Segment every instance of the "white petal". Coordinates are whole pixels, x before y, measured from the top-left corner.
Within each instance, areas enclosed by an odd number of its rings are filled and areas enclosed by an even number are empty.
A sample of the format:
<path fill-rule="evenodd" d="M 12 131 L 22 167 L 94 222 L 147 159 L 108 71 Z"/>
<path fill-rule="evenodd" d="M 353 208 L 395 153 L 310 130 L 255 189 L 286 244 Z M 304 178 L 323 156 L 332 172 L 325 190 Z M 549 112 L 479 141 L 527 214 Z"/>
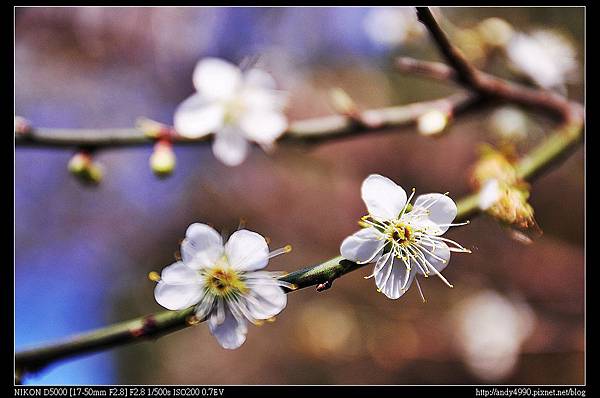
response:
<path fill-rule="evenodd" d="M 496 179 L 491 179 L 486 181 L 483 186 L 479 192 L 479 197 L 478 204 L 480 209 L 485 211 L 489 209 L 493 205 L 500 199 L 501 193 L 498 180 Z"/>
<path fill-rule="evenodd" d="M 217 316 L 214 311 L 209 318 L 208 326 L 211 333 L 222 347 L 228 349 L 235 349 L 241 346 L 246 341 L 247 323 L 244 319 L 237 319 L 232 313 L 229 308 L 225 308 L 225 316 L 222 323 L 219 324 L 216 319 Z"/>
<path fill-rule="evenodd" d="M 454 201 L 446 195 L 444 195 L 437 193 L 432 193 L 430 194 L 420 195 L 415 201 L 412 212 L 414 211 L 418 214 L 420 209 L 425 211 L 429 214 L 421 218 L 427 225 L 427 221 L 432 222 L 436 227 L 428 229 L 426 232 L 433 235 L 441 235 L 447 231 L 449 227 L 447 224 L 449 224 L 453 221 L 457 214 L 457 207 Z M 410 217 L 410 213 L 406 216 Z"/>
<path fill-rule="evenodd" d="M 176 284 L 174 285 L 159 281 L 155 288 L 154 293 L 156 301 L 162 306 L 170 310 L 183 310 L 199 302 L 204 295 L 203 285 L 198 283 L 188 284 Z"/>
<path fill-rule="evenodd" d="M 206 58 L 197 64 L 193 73 L 193 81 L 197 91 L 208 99 L 215 100 L 221 100 L 231 98 L 240 87 L 242 76 L 240 69 L 236 66 L 226 61 L 216 58 Z"/>
<path fill-rule="evenodd" d="M 390 266 L 391 267 L 393 263 L 393 256 L 391 252 L 388 252 L 381 257 L 377 263 L 374 272 L 375 279 L 377 287 L 381 290 L 381 286 L 385 286 L 385 281 L 389 272 L 390 274 L 391 272 Z"/>
<path fill-rule="evenodd" d="M 287 102 L 288 97 L 284 92 L 276 90 L 268 90 L 251 87 L 245 87 L 239 94 L 239 99 L 242 103 L 246 111 L 251 112 L 256 112 L 260 111 L 264 112 L 268 111 L 273 112 L 281 112 L 284 108 Z"/>
<path fill-rule="evenodd" d="M 245 159 L 249 151 L 249 145 L 241 130 L 230 127 L 225 127 L 216 134 L 212 147 L 214 155 L 223 163 L 229 166 L 236 166 L 242 163 Z"/>
<path fill-rule="evenodd" d="M 225 252 L 232 268 L 241 271 L 252 271 L 264 268 L 268 263 L 269 250 L 265 238 L 258 233 L 246 230 L 239 230 L 232 234 L 225 246 Z"/>
<path fill-rule="evenodd" d="M 432 266 L 439 272 L 440 272 L 447 267 L 450 257 L 451 253 L 448 246 L 444 242 L 436 243 L 435 249 L 428 245 L 421 244 L 422 248 L 421 249 L 426 259 L 429 263 Z M 428 267 L 429 275 L 434 275 L 437 273 Z M 417 266 L 419 274 L 423 274 L 419 266 L 418 268 Z M 427 250 L 433 254 L 427 253 L 423 248 L 424 246 Z"/>
<path fill-rule="evenodd" d="M 213 295 L 209 294 L 205 294 L 201 300 L 198 303 L 196 307 L 195 312 L 196 317 L 200 320 L 204 320 L 208 317 L 209 313 L 213 310 L 215 302 L 217 298 Z"/>
<path fill-rule="evenodd" d="M 254 318 L 262 320 L 270 318 L 278 314 L 286 307 L 287 301 L 287 296 L 280 287 L 269 284 L 269 280 L 262 285 L 259 283 L 252 288 L 248 298 L 247 296 L 246 303 L 247 307 L 250 313 Z"/>
<path fill-rule="evenodd" d="M 382 250 L 385 245 L 385 240 L 381 239 L 382 234 L 373 227 L 364 228 L 343 240 L 340 249 L 340 253 L 346 259 L 360 263 L 375 262 L 381 257 Z"/>
<path fill-rule="evenodd" d="M 273 90 L 277 87 L 275 81 L 271 75 L 265 71 L 257 68 L 253 68 L 244 73 L 244 83 L 247 87 L 256 88 Z"/>
<path fill-rule="evenodd" d="M 199 269 L 211 266 L 222 256 L 224 251 L 222 239 L 218 232 L 211 227 L 201 223 L 195 223 L 190 225 L 186 231 L 186 237 L 181 245 L 181 250 L 183 262 L 189 267 L 193 269 Z"/>
<path fill-rule="evenodd" d="M 388 298 L 397 299 L 403 295 L 409 288 L 413 281 L 416 274 L 415 266 L 409 272 L 402 261 L 392 256 L 393 261 L 388 261 L 376 275 L 376 284 L 380 291 L 385 294 Z M 387 276 L 389 272 L 389 278 Z"/>
<path fill-rule="evenodd" d="M 239 125 L 249 139 L 262 144 L 271 144 L 280 136 L 284 133 L 287 128 L 287 119 L 282 113 L 273 111 L 251 111 L 244 114 L 239 121 Z"/>
<path fill-rule="evenodd" d="M 195 94 L 184 101 L 179 105 L 175 112 L 174 119 L 174 127 L 178 134 L 187 138 L 193 139 L 202 137 L 216 131 L 223 125 L 225 110 L 223 106 L 216 102 L 209 101 L 199 94 Z"/>
<path fill-rule="evenodd" d="M 390 257 L 394 254 L 390 251 L 380 256 L 376 263 L 375 267 L 374 268 L 373 275 L 377 275 L 387 263 L 391 260 Z"/>
<path fill-rule="evenodd" d="M 407 198 L 405 190 L 389 179 L 380 175 L 372 174 L 365 179 L 362 185 L 361 190 L 362 198 L 366 205 L 370 215 L 382 219 L 392 219 L 397 217 L 406 204 Z"/>
<path fill-rule="evenodd" d="M 168 284 L 181 284 L 200 283 L 201 281 L 197 271 L 192 269 L 186 265 L 181 261 L 176 262 L 164 268 L 161 273 L 161 280 Z"/>

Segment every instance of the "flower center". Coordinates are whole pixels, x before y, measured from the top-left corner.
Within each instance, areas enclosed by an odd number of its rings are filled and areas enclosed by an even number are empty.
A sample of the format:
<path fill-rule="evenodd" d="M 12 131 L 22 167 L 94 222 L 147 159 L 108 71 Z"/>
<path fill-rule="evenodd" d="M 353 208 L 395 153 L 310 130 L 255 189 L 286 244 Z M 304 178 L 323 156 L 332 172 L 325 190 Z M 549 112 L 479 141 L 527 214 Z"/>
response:
<path fill-rule="evenodd" d="M 402 222 L 397 222 L 390 225 L 387 232 L 390 240 L 399 244 L 404 247 L 408 246 L 415 241 L 415 235 L 412 227 Z"/>
<path fill-rule="evenodd" d="M 230 268 L 217 265 L 213 268 L 207 271 L 205 275 L 205 281 L 208 291 L 214 295 L 220 297 L 243 294 L 247 291 L 246 285 L 238 272 Z"/>
<path fill-rule="evenodd" d="M 238 118 L 244 113 L 246 109 L 246 105 L 243 97 L 238 95 L 233 98 L 228 100 L 224 105 L 225 109 L 225 114 L 224 118 L 226 124 L 231 124 L 235 123 Z"/>

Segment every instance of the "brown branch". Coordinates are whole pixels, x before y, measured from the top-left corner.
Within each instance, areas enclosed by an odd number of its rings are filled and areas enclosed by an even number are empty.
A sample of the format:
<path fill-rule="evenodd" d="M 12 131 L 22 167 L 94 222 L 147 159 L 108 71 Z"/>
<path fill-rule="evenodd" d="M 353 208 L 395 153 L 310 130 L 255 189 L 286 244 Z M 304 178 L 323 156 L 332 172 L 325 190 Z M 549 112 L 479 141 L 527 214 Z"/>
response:
<path fill-rule="evenodd" d="M 278 142 L 285 143 L 318 143 L 328 140 L 341 138 L 413 124 L 422 114 L 433 109 L 438 109 L 453 113 L 461 112 L 475 103 L 475 96 L 469 93 L 458 93 L 441 99 L 385 108 L 366 110 L 352 116 L 338 114 L 327 116 L 295 121 L 291 122 L 288 130 Z M 158 138 L 148 134 L 141 128 L 83 129 L 37 128 L 28 125 L 26 130 L 15 131 L 15 145 L 21 147 L 70 148 L 120 148 L 136 146 L 153 145 Z M 175 145 L 188 145 L 209 143 L 208 136 L 197 139 L 189 139 L 175 134 L 170 126 L 163 127 L 171 132 L 170 141 Z"/>
<path fill-rule="evenodd" d="M 416 7 L 418 20 L 425 25 L 433 38 L 439 50 L 448 62 L 457 73 L 458 80 L 471 87 L 475 87 L 476 75 L 477 70 L 468 62 L 459 49 L 452 45 L 448 38 L 435 19 L 428 7 Z"/>
<path fill-rule="evenodd" d="M 447 36 L 441 28 L 427 7 L 417 7 L 417 16 L 429 31 L 436 45 L 451 67 L 442 64 L 401 58 L 396 61 L 396 66 L 402 70 L 422 74 L 440 80 L 450 80 L 458 82 L 467 88 L 485 97 L 490 97 L 530 107 L 540 107 L 550 111 L 561 118 L 563 123 L 573 125 L 583 125 L 583 108 L 580 104 L 570 101 L 562 95 L 551 91 L 540 89 L 535 89 L 501 79 L 481 71 L 471 65 L 455 46 L 451 44 Z"/>
<path fill-rule="evenodd" d="M 532 88 L 504 80 L 481 71 L 471 66 L 457 48 L 452 45 L 428 8 L 424 7 L 417 7 L 418 18 L 429 31 L 437 46 L 452 68 L 439 63 L 421 61 L 404 58 L 397 59 L 396 65 L 400 70 L 421 74 L 434 79 L 448 81 L 454 81 L 486 98 L 497 99 L 537 109 L 541 108 L 552 113 L 560 119 L 560 123 L 546 140 L 523 157 L 516 166 L 516 171 L 520 178 L 528 179 L 550 168 L 560 161 L 574 149 L 583 137 L 584 117 L 584 110 L 582 105 L 552 91 Z"/>

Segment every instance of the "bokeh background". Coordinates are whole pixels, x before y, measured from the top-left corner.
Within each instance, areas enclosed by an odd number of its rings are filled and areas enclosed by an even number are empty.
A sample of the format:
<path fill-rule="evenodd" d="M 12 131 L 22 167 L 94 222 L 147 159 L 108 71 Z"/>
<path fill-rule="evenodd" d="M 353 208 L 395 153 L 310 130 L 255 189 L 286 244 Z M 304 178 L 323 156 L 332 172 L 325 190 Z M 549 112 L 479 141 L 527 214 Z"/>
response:
<path fill-rule="evenodd" d="M 419 193 L 448 191 L 455 199 L 469 192 L 468 169 L 476 159 L 478 144 L 500 140 L 490 120 L 496 106 L 456 118 L 444 136 L 435 138 L 418 135 L 412 126 L 304 147 L 281 145 L 269 156 L 256 147 L 244 165 L 229 169 L 214 158 L 209 145 L 176 148 L 177 166 L 174 176 L 160 181 L 147 166 L 151 147 L 99 151 L 95 159 L 105 166 L 105 178 L 98 187 L 81 186 L 67 171 L 71 150 L 15 148 L 15 344 L 18 349 L 160 310 L 146 274 L 170 264 L 189 223 L 200 221 L 232 233 L 243 216 L 249 228 L 271 238 L 272 249 L 291 243 L 295 251 L 271 261 L 269 269 L 289 271 L 336 256 L 342 239 L 354 231 L 364 210 L 358 188 L 368 173 L 380 173 Z M 474 218 L 469 226 L 453 229 L 447 235 L 473 250 L 473 255 L 455 254 L 444 275 L 456 286 L 451 290 L 435 277 L 421 282 L 429 302 L 423 305 L 415 287 L 399 300 L 392 301 L 377 293 L 365 267 L 336 281 L 333 288 L 320 294 L 309 288 L 290 295 L 287 308 L 273 324 L 249 329 L 247 342 L 237 351 L 222 350 L 203 324 L 153 341 L 132 345 L 58 364 L 26 379 L 25 383 L 292 384 L 425 384 L 534 383 L 571 384 L 584 382 L 584 152 L 581 147 L 561 166 L 534 182 L 531 202 L 543 234 L 527 244 L 486 216 Z M 256 58 L 291 95 L 287 114 L 291 120 L 334 113 L 328 94 L 333 87 L 341 87 L 364 109 L 442 97 L 456 91 L 456 87 L 396 73 L 390 66 L 393 56 L 403 54 L 431 60 L 441 59 L 427 36 L 401 30 L 414 22 L 392 9 L 349 8 L 17 8 L 15 12 L 15 112 L 40 127 L 128 127 L 141 115 L 170 124 L 175 106 L 192 93 L 191 74 L 196 62 L 204 56 L 218 56 L 237 63 Z M 521 80 L 502 54 L 485 55 L 483 62 L 471 30 L 487 17 L 503 17 L 522 33 L 540 28 L 557 30 L 571 39 L 579 71 L 562 87 L 574 100 L 583 101 L 584 8 L 441 8 L 444 26 L 476 63 L 495 73 Z M 553 122 L 538 114 L 520 113 L 529 127 L 517 145 L 520 152 L 544 138 Z"/>

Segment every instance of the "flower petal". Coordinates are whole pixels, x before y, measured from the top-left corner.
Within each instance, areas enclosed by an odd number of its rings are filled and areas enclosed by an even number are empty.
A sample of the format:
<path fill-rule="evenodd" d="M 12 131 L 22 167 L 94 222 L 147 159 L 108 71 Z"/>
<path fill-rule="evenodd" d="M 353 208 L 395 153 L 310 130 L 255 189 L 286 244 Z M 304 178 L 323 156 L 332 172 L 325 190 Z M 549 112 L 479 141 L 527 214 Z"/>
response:
<path fill-rule="evenodd" d="M 199 302 L 204 295 L 203 285 L 199 283 L 185 284 L 169 284 L 163 281 L 159 281 L 155 288 L 154 293 L 156 301 L 162 306 L 170 310 L 183 310 Z"/>
<path fill-rule="evenodd" d="M 450 257 L 451 253 L 448 246 L 442 242 L 437 242 L 435 248 L 428 245 L 421 244 L 421 250 L 423 253 L 427 262 L 439 272 L 440 272 L 447 267 Z M 434 275 L 437 273 L 428 267 L 429 275 Z M 420 267 L 417 267 L 419 274 L 424 274 Z M 426 247 L 427 251 L 423 249 Z M 427 252 L 428 250 L 431 254 Z"/>
<path fill-rule="evenodd" d="M 269 255 L 269 251 L 267 243 L 264 237 L 257 233 L 247 230 L 239 230 L 232 234 L 225 246 L 225 252 L 232 268 L 241 271 L 252 271 L 264 268 L 268 263 Z"/>
<path fill-rule="evenodd" d="M 252 289 L 246 301 L 246 305 L 251 315 L 256 319 L 262 320 L 270 318 L 280 313 L 287 306 L 287 296 L 280 287 L 268 284 L 269 280 L 262 285 L 258 282 Z"/>
<path fill-rule="evenodd" d="M 253 68 L 244 73 L 244 84 L 249 87 L 254 88 L 266 89 L 273 90 L 276 88 L 276 83 L 272 76 L 267 72 L 261 69 Z"/>
<path fill-rule="evenodd" d="M 485 211 L 491 207 L 500 199 L 502 192 L 501 192 L 499 183 L 497 179 L 490 179 L 485 182 L 479 192 L 479 197 L 478 204 L 480 209 Z"/>
<path fill-rule="evenodd" d="M 370 215 L 380 219 L 391 219 L 396 218 L 405 206 L 407 200 L 406 191 L 388 178 L 380 175 L 372 174 L 367 177 L 362 184 L 361 191 L 362 198 L 366 205 Z"/>
<path fill-rule="evenodd" d="M 208 325 L 211 333 L 222 347 L 226 349 L 235 349 L 241 346 L 246 341 L 247 326 L 247 322 L 243 319 L 236 318 L 227 306 L 224 311 L 225 315 L 220 325 L 217 321 L 218 316 L 214 310 L 209 319 Z"/>
<path fill-rule="evenodd" d="M 207 98 L 213 100 L 220 100 L 227 99 L 233 96 L 239 88 L 242 80 L 242 73 L 238 67 L 226 61 L 216 58 L 205 58 L 197 64 L 193 73 L 193 79 L 194 85 L 198 92 Z"/>
<path fill-rule="evenodd" d="M 186 236 L 181 245 L 181 251 L 183 262 L 190 268 L 195 270 L 211 266 L 222 256 L 224 251 L 222 239 L 219 233 L 209 226 L 201 223 L 195 223 L 190 225 L 186 231 Z"/>
<path fill-rule="evenodd" d="M 239 97 L 244 106 L 244 109 L 249 112 L 264 112 L 268 111 L 275 112 L 281 112 L 285 108 L 288 98 L 287 94 L 285 92 L 278 90 L 269 90 L 252 87 L 246 87 L 240 92 Z"/>
<path fill-rule="evenodd" d="M 409 272 L 402 261 L 391 255 L 390 258 L 375 276 L 377 288 L 390 299 L 397 299 L 403 295 L 409 288 L 413 281 L 416 274 L 416 270 L 414 266 Z"/>
<path fill-rule="evenodd" d="M 265 110 L 266 111 L 254 111 L 247 112 L 240 118 L 239 125 L 244 132 L 246 137 L 258 143 L 265 144 L 271 144 L 280 136 L 284 133 L 287 128 L 287 119 L 282 113 L 278 112 Z"/>
<path fill-rule="evenodd" d="M 174 127 L 178 134 L 187 138 L 193 139 L 202 137 L 216 131 L 223 125 L 225 110 L 223 106 L 216 102 L 209 101 L 204 97 L 198 94 L 195 94 L 188 98 L 179 105 L 175 112 L 174 119 Z"/>
<path fill-rule="evenodd" d="M 447 231 L 451 222 L 453 221 L 457 214 L 457 207 L 454 201 L 446 195 L 435 193 L 420 195 L 415 201 L 413 208 L 407 216 L 410 216 L 410 213 L 417 214 L 420 210 L 427 213 L 427 215 L 423 217 L 422 222 L 427 228 L 426 233 L 433 235 L 441 235 Z M 433 225 L 428 224 L 427 221 L 430 221 Z"/>
<path fill-rule="evenodd" d="M 201 282 L 201 280 L 196 270 L 192 269 L 186 265 L 181 261 L 176 262 L 164 268 L 161 273 L 161 280 L 168 284 L 188 284 L 192 283 Z"/>
<path fill-rule="evenodd" d="M 237 128 L 225 127 L 216 134 L 212 147 L 214 155 L 222 162 L 228 166 L 236 166 L 242 163 L 245 159 L 249 151 L 249 145 L 241 130 Z"/>
<path fill-rule="evenodd" d="M 373 227 L 363 228 L 345 239 L 340 246 L 340 253 L 346 259 L 360 263 L 375 262 L 381 257 L 382 250 L 386 242 L 382 238 L 382 234 Z"/>

